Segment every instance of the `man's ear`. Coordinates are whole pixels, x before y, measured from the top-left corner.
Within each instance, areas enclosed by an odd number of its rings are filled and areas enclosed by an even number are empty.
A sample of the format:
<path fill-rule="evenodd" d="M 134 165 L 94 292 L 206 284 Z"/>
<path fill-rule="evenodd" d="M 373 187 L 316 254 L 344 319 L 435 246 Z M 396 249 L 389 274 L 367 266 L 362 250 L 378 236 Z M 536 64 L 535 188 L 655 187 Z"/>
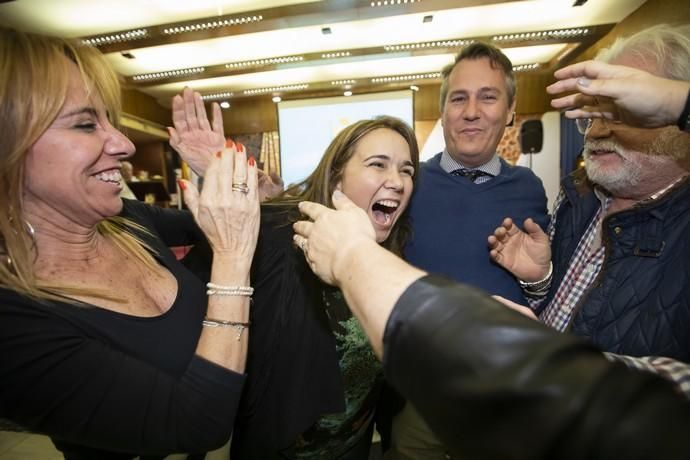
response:
<path fill-rule="evenodd" d="M 516 117 L 516 115 L 515 111 L 511 111 L 509 114 L 509 117 L 505 125 L 506 127 L 510 127 L 514 126 Z"/>
<path fill-rule="evenodd" d="M 511 127 L 515 125 L 516 117 L 516 104 L 517 100 L 515 95 L 512 103 L 509 109 L 509 112 L 508 117 L 506 121 L 506 126 Z"/>

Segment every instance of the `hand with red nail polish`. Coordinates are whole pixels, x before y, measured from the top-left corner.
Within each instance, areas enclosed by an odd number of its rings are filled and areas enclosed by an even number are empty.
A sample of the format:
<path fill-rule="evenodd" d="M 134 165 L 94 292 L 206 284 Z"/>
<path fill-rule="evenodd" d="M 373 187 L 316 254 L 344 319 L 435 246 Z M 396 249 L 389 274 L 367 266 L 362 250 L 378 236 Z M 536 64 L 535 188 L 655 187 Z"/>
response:
<path fill-rule="evenodd" d="M 193 91 L 189 88 L 185 88 L 182 94 L 174 97 L 172 103 L 172 115 L 174 128 L 169 126 L 170 144 L 197 175 L 204 176 L 207 167 L 210 159 L 215 153 L 227 148 L 232 148 L 233 141 L 229 139 L 226 144 L 221 111 L 217 103 L 212 103 L 212 121 L 209 123 L 203 101 L 199 93 Z"/>

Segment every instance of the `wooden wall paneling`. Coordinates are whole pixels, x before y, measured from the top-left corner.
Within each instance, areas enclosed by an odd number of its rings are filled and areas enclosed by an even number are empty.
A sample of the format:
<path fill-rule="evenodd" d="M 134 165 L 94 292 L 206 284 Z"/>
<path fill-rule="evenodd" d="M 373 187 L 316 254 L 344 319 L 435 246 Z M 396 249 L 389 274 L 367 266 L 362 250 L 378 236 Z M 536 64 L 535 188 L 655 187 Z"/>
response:
<path fill-rule="evenodd" d="M 517 83 L 517 99 L 516 110 L 517 114 L 528 114 L 541 113 L 553 110 L 550 105 L 551 98 L 546 92 L 546 86 L 554 80 L 550 71 L 548 72 L 531 72 L 519 73 L 516 75 Z"/>
<path fill-rule="evenodd" d="M 158 104 L 157 100 L 150 96 L 134 89 L 122 88 L 122 108 L 124 112 L 135 115 L 140 118 L 154 122 L 164 126 L 172 126 L 172 119 L 171 110 Z"/>
<path fill-rule="evenodd" d="M 231 101 L 231 108 L 223 111 L 224 128 L 226 136 L 230 136 L 238 134 L 247 134 L 260 133 L 278 130 L 278 124 L 276 104 L 272 102 L 270 94 L 261 96 L 248 98 L 239 98 Z"/>
<path fill-rule="evenodd" d="M 415 122 L 430 120 L 437 120 L 440 115 L 439 99 L 440 89 L 440 84 L 434 84 L 432 85 L 419 85 L 419 91 L 415 92 L 414 101 L 414 116 Z"/>

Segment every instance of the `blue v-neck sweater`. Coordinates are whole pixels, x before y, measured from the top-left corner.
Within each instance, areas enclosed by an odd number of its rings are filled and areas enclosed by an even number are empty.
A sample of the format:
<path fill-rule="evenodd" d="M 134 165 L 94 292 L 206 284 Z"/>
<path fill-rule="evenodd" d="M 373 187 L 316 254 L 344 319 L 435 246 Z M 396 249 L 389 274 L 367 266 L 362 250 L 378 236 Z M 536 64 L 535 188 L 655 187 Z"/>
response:
<path fill-rule="evenodd" d="M 440 167 L 441 153 L 422 164 L 409 209 L 413 234 L 405 249 L 405 257 L 412 264 L 430 272 L 439 273 L 459 281 L 482 289 L 491 294 L 497 294 L 519 303 L 525 303 L 520 286 L 511 274 L 490 260 L 487 239 L 506 217 L 511 217 L 520 227 L 527 217 L 531 217 L 545 230 L 548 222 L 547 201 L 541 180 L 528 168 L 510 165 L 501 159 L 501 173 L 486 183 L 474 184 L 466 177 L 450 175 Z"/>

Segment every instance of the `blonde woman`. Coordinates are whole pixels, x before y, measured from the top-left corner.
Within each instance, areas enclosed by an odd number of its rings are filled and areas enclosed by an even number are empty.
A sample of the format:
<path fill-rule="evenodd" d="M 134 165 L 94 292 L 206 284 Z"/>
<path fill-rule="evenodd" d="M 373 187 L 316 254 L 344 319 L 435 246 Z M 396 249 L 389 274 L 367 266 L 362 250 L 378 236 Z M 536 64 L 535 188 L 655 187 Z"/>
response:
<path fill-rule="evenodd" d="M 134 154 L 134 145 L 116 128 L 120 91 L 115 75 L 97 50 L 69 41 L 0 28 L 0 182 L 0 407 L 0 416 L 50 436 L 67 459 L 96 458 L 120 459 L 183 452 L 201 452 L 221 446 L 228 440 L 242 388 L 248 338 L 249 270 L 257 238 L 259 215 L 256 166 L 241 152 L 230 148 L 211 157 L 202 194 L 189 183 L 181 182 L 191 213 L 157 208 L 120 197 L 122 161 Z M 177 261 L 167 246 L 191 242 L 201 237 L 201 228 L 216 255 L 208 289 Z"/>

